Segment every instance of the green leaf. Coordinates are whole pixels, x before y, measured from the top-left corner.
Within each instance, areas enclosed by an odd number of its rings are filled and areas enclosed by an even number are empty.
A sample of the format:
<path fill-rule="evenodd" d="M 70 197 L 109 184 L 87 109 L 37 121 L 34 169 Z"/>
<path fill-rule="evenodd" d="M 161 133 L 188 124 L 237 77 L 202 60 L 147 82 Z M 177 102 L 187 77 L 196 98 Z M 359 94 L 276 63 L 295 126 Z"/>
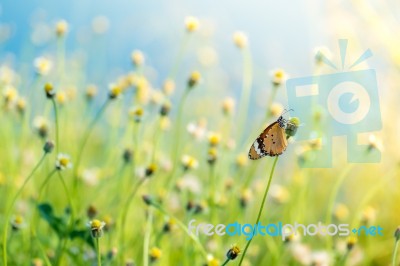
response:
<path fill-rule="evenodd" d="M 57 234 L 60 238 L 64 238 L 67 234 L 68 227 L 67 226 L 66 221 L 61 218 L 54 215 L 53 209 L 51 205 L 47 203 L 43 203 L 38 205 L 39 213 L 41 217 L 45 220 L 46 220 L 49 225 Z"/>
<path fill-rule="evenodd" d="M 86 229 L 87 230 L 73 230 L 70 234 L 70 238 L 72 239 L 77 238 L 81 239 L 87 243 L 90 246 L 94 249 L 95 248 L 95 244 L 93 238 L 90 233 L 90 231 Z"/>

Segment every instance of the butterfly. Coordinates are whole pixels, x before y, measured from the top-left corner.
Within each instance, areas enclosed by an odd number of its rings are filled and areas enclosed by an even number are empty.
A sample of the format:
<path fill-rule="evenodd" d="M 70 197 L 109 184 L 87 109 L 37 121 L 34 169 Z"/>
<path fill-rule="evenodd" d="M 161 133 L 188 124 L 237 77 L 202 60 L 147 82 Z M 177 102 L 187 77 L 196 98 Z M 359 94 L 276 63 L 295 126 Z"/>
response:
<path fill-rule="evenodd" d="M 254 142 L 251 147 L 248 154 L 249 159 L 253 160 L 257 160 L 265 156 L 276 156 L 280 155 L 285 151 L 288 144 L 286 136 L 285 131 L 288 121 L 281 115 L 278 119 L 267 127 L 259 136 Z"/>

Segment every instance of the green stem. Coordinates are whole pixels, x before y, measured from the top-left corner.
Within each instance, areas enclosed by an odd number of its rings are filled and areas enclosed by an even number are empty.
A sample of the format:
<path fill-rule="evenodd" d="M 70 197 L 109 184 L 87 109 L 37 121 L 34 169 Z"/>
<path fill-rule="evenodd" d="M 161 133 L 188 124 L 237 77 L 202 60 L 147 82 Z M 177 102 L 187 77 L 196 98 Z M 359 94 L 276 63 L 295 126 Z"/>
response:
<path fill-rule="evenodd" d="M 345 265 L 346 261 L 350 251 L 348 249 L 341 259 L 339 263 L 339 266 Z"/>
<path fill-rule="evenodd" d="M 194 241 L 198 248 L 201 252 L 203 254 L 204 258 L 207 258 L 207 253 L 200 241 L 198 237 L 191 232 L 189 230 L 181 221 L 174 216 L 167 212 L 162 206 L 157 203 L 153 201 L 150 204 L 162 213 L 167 216 L 173 219 L 180 228 Z"/>
<path fill-rule="evenodd" d="M 49 173 L 42 184 L 39 190 L 38 198 L 37 201 L 39 202 L 41 199 L 41 197 L 45 188 L 48 183 L 50 179 L 57 170 L 58 169 L 55 169 Z"/>
<path fill-rule="evenodd" d="M 215 210 L 216 212 L 215 206 L 216 208 L 215 199 L 215 192 L 216 188 L 215 181 L 215 165 L 211 165 L 209 166 L 210 170 L 209 175 L 211 187 L 210 194 L 210 208 L 211 206 L 210 215 L 211 220 L 214 224 L 215 218 Z"/>
<path fill-rule="evenodd" d="M 264 121 L 266 121 L 270 120 L 271 116 L 270 107 L 271 105 L 274 101 L 275 100 L 278 89 L 279 88 L 274 85 L 272 89 L 273 90 L 268 101 L 267 107 L 266 114 Z M 247 139 L 246 140 L 243 144 L 246 145 L 251 145 L 251 140 L 252 142 L 254 137 L 253 134 L 249 134 Z M 258 128 L 256 133 L 254 134 L 258 134 L 261 132 L 265 129 L 265 126 L 261 126 L 263 127 Z"/>
<path fill-rule="evenodd" d="M 143 264 L 144 266 L 148 266 L 149 264 L 149 254 L 148 254 L 150 242 L 151 231 L 152 227 L 153 214 L 153 210 L 150 206 L 147 220 L 147 226 L 145 234 L 144 242 L 143 247 Z"/>
<path fill-rule="evenodd" d="M 64 36 L 57 39 L 57 62 L 59 63 L 58 72 L 58 76 L 60 84 L 63 80 L 63 77 L 65 61 L 65 40 Z"/>
<path fill-rule="evenodd" d="M 57 105 L 54 98 L 55 97 L 51 98 L 51 99 L 53 106 L 55 118 L 55 125 L 56 141 L 56 145 L 55 146 L 57 155 L 59 152 L 59 127 L 58 114 L 58 110 Z"/>
<path fill-rule="evenodd" d="M 71 209 L 71 219 L 73 222 L 74 218 L 74 208 L 72 198 L 65 181 L 62 175 L 61 174 L 60 170 L 58 170 L 58 175 L 65 191 L 66 196 Z"/>
<path fill-rule="evenodd" d="M 398 248 L 399 244 L 399 240 L 396 240 L 393 252 L 392 259 L 392 266 L 396 266 L 396 261 Z"/>
<path fill-rule="evenodd" d="M 188 93 L 191 90 L 188 88 L 186 88 L 184 94 L 183 94 L 179 104 L 178 109 L 176 124 L 176 130 L 175 147 L 173 147 L 174 152 L 173 161 L 176 165 L 178 158 L 180 140 L 181 128 L 182 118 L 183 110 L 186 100 Z"/>
<path fill-rule="evenodd" d="M 266 116 L 266 120 L 268 120 L 271 116 L 270 108 L 274 101 L 276 97 L 278 89 L 278 86 L 277 85 L 273 85 L 272 90 L 272 92 L 268 101 L 267 108 Z"/>
<path fill-rule="evenodd" d="M 135 175 L 135 171 L 136 167 L 138 164 L 139 144 L 138 146 L 139 127 L 139 123 L 133 122 L 132 130 L 133 142 L 133 160 L 132 173 L 134 177 Z"/>
<path fill-rule="evenodd" d="M 221 266 L 223 266 L 227 265 L 230 260 L 228 257 L 226 260 Z"/>
<path fill-rule="evenodd" d="M 37 202 L 40 203 L 42 196 L 44 190 L 51 177 L 52 177 L 57 170 L 55 168 L 53 171 L 48 174 L 41 186 L 38 193 Z M 36 233 L 35 228 L 37 228 L 38 219 L 38 215 L 37 208 L 35 208 L 35 211 L 33 215 L 33 223 L 32 221 L 33 226 L 31 226 L 31 230 L 32 236 L 36 237 Z"/>
<path fill-rule="evenodd" d="M 61 259 L 62 259 L 63 251 L 66 245 L 66 241 L 68 240 L 64 239 L 61 238 L 59 241 L 59 245 L 58 245 L 56 254 L 55 263 L 53 263 L 57 266 L 60 265 Z"/>
<path fill-rule="evenodd" d="M 96 237 L 96 241 L 97 255 L 97 262 L 98 266 L 101 266 L 101 257 L 100 248 L 100 244 L 99 237 Z"/>
<path fill-rule="evenodd" d="M 121 213 L 122 217 L 120 220 L 121 221 L 120 232 L 119 231 L 120 239 L 120 244 L 122 248 L 120 251 L 120 255 L 119 260 L 120 258 L 120 264 L 122 264 L 122 258 L 125 239 L 124 229 L 126 225 L 126 221 L 128 216 L 130 206 L 137 192 L 146 179 L 144 178 L 140 180 L 139 181 L 134 188 L 131 193 L 128 197 L 123 207 L 124 207 Z"/>
<path fill-rule="evenodd" d="M 58 169 L 55 169 L 49 173 L 42 184 L 39 190 L 37 201 L 39 203 L 40 203 L 42 196 L 44 190 L 50 179 L 54 174 L 57 170 Z M 33 220 L 31 228 L 31 233 L 32 237 L 37 238 L 37 235 L 35 229 L 38 225 L 38 218 L 39 220 L 37 208 L 36 207 L 33 216 Z M 40 242 L 39 238 L 38 241 Z"/>
<path fill-rule="evenodd" d="M 75 179 L 74 182 L 74 191 L 75 196 L 77 196 L 78 188 L 78 173 L 84 149 L 86 145 L 92 131 L 94 127 L 102 115 L 106 108 L 110 100 L 108 98 L 97 113 L 95 117 L 92 121 L 89 126 L 86 130 L 80 147 L 78 151 L 75 169 L 74 174 Z"/>
<path fill-rule="evenodd" d="M 156 153 L 160 137 L 160 133 L 161 129 L 160 126 L 161 120 L 161 116 L 158 120 L 158 124 L 156 121 L 156 125 L 154 130 L 153 145 L 154 143 L 152 154 L 152 163 L 155 163 L 156 155 Z"/>
<path fill-rule="evenodd" d="M 39 249 L 42 254 L 42 256 L 44 259 L 45 264 L 48 266 L 52 266 L 52 265 L 47 255 L 46 251 L 43 246 L 39 239 L 38 240 L 34 234 L 32 234 L 32 241 L 35 241 L 36 239 L 36 243 Z"/>
<path fill-rule="evenodd" d="M 168 194 L 171 189 L 174 175 L 175 175 L 177 167 L 178 161 L 179 148 L 180 144 L 181 124 L 183 109 L 188 93 L 191 90 L 187 87 L 179 103 L 175 129 L 176 131 L 174 144 L 172 148 L 173 154 L 172 156 L 173 164 L 171 173 L 167 179 L 167 184 L 166 186 Z"/>
<path fill-rule="evenodd" d="M 14 197 L 6 213 L 6 217 L 4 226 L 3 239 L 3 261 L 5 266 L 7 265 L 7 237 L 9 222 L 11 213 L 14 205 L 24 188 L 37 170 L 44 160 L 47 154 L 46 152 L 41 158 L 39 161 L 25 180 L 23 184 L 17 192 L 17 193 Z"/>
<path fill-rule="evenodd" d="M 252 84 L 253 73 L 252 70 L 252 60 L 250 52 L 248 48 L 244 49 L 242 49 L 243 63 L 243 80 L 241 96 L 240 98 L 241 100 L 239 108 L 239 128 L 243 129 L 238 137 L 238 140 L 241 141 L 242 136 L 245 131 L 244 131 L 246 128 L 245 124 L 247 120 L 247 117 L 250 99 Z"/>
<path fill-rule="evenodd" d="M 111 201 L 112 206 L 117 206 L 114 204 L 118 204 L 123 197 L 123 195 L 122 191 L 123 191 L 125 187 L 129 187 L 130 185 L 131 184 L 126 184 L 125 175 L 125 170 L 127 167 L 127 163 L 124 162 L 122 166 L 115 177 L 115 180 L 118 181 L 117 188 L 118 193 L 120 193 L 120 196 L 115 198 L 113 201 Z"/>
<path fill-rule="evenodd" d="M 264 208 L 265 203 L 267 196 L 271 183 L 272 179 L 275 169 L 279 156 L 276 156 L 274 160 L 270 174 L 268 183 L 264 193 L 262 201 L 255 224 L 256 225 L 259 223 L 263 208 Z M 239 266 L 242 265 L 244 258 L 249 247 L 251 242 L 252 242 L 256 228 L 254 228 L 252 238 L 248 241 L 246 245 L 242 256 L 241 257 L 239 264 Z"/>
<path fill-rule="evenodd" d="M 174 80 L 177 73 L 185 51 L 185 49 L 189 39 L 189 36 L 186 32 L 185 34 L 182 41 L 181 41 L 178 53 L 172 67 L 168 76 L 169 79 Z"/>
<path fill-rule="evenodd" d="M 333 187 L 332 190 L 328 203 L 328 207 L 325 220 L 326 221 L 326 225 L 328 225 L 331 223 L 332 215 L 336 197 L 340 188 L 343 183 L 344 180 L 351 168 L 352 167 L 349 163 L 346 168 L 342 171 L 340 175 L 336 180 L 336 182 Z M 331 250 L 332 246 L 332 239 L 329 237 L 327 237 L 326 248 Z"/>

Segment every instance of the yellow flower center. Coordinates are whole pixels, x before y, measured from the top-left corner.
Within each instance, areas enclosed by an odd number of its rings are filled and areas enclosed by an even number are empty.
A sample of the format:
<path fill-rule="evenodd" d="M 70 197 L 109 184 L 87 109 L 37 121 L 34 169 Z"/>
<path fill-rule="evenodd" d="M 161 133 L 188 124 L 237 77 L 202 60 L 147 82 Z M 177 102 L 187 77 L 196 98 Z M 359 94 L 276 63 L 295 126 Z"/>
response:
<path fill-rule="evenodd" d="M 157 259 L 161 257 L 162 253 L 160 249 L 156 247 L 153 247 L 150 251 L 150 256 L 155 259 Z"/>
<path fill-rule="evenodd" d="M 113 86 L 111 89 L 111 93 L 113 96 L 117 96 L 121 94 L 122 92 L 122 88 L 119 86 Z"/>
<path fill-rule="evenodd" d="M 217 145 L 219 143 L 220 139 L 221 138 L 217 135 L 212 135 L 209 137 L 209 141 L 211 145 Z"/>
<path fill-rule="evenodd" d="M 95 221 L 94 219 L 91 223 L 91 228 L 94 229 L 100 229 L 101 225 L 102 224 L 100 220 L 95 219 Z"/>
<path fill-rule="evenodd" d="M 53 91 L 53 86 L 51 84 L 47 83 L 46 83 L 44 88 L 46 93 L 49 93 Z"/>
<path fill-rule="evenodd" d="M 22 216 L 19 215 L 15 217 L 14 222 L 14 223 L 19 225 L 23 223 L 23 219 Z"/>
<path fill-rule="evenodd" d="M 187 17 L 185 22 L 187 31 L 191 32 L 196 31 L 199 27 L 199 22 L 197 18 L 193 17 Z"/>
<path fill-rule="evenodd" d="M 209 260 L 208 265 L 209 266 L 216 266 L 220 265 L 220 263 L 217 259 L 213 258 Z"/>
<path fill-rule="evenodd" d="M 143 114 L 143 109 L 140 108 L 136 110 L 135 113 L 136 116 L 142 116 Z"/>
<path fill-rule="evenodd" d="M 67 158 L 61 158 L 59 161 L 60 165 L 64 167 L 67 167 L 69 163 L 69 159 Z"/>
<path fill-rule="evenodd" d="M 217 155 L 217 150 L 215 148 L 211 148 L 210 150 L 209 148 L 208 154 L 213 157 L 216 157 Z"/>
<path fill-rule="evenodd" d="M 278 78 L 283 78 L 284 74 L 283 75 L 283 71 L 278 71 L 275 73 L 275 77 Z"/>
<path fill-rule="evenodd" d="M 240 248 L 237 246 L 233 246 L 232 248 L 232 252 L 236 254 L 239 254 L 240 252 Z"/>
<path fill-rule="evenodd" d="M 190 167 L 190 168 L 194 166 L 196 164 L 196 160 L 193 158 L 189 158 L 188 162 L 187 163 L 188 167 Z"/>
<path fill-rule="evenodd" d="M 194 82 L 198 82 L 200 80 L 201 76 L 201 74 L 199 72 L 195 71 L 191 73 L 190 79 Z"/>

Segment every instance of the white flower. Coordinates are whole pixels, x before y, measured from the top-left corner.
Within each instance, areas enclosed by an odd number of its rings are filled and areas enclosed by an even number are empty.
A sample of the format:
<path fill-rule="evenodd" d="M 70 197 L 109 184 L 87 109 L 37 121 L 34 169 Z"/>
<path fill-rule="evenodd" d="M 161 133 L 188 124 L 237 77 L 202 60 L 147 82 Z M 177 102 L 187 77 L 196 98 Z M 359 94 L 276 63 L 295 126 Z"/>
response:
<path fill-rule="evenodd" d="M 185 18 L 185 26 L 187 31 L 189 32 L 193 32 L 197 30 L 198 30 L 200 24 L 198 19 L 197 18 L 192 16 L 189 16 Z"/>
<path fill-rule="evenodd" d="M 70 156 L 65 154 L 59 153 L 61 154 L 58 154 L 56 162 L 56 168 L 59 170 L 63 170 L 67 169 L 72 168 L 72 164 L 70 158 Z"/>
<path fill-rule="evenodd" d="M 36 117 L 35 117 L 33 121 L 33 126 L 34 128 L 38 133 L 43 138 L 47 136 L 49 129 L 49 124 L 48 120 L 44 117 L 40 116 Z"/>
<path fill-rule="evenodd" d="M 46 58 L 44 57 L 39 57 L 34 60 L 34 65 L 36 73 L 40 75 L 44 76 L 48 75 L 52 68 L 52 62 Z"/>
<path fill-rule="evenodd" d="M 8 85 L 12 84 L 17 78 L 17 75 L 14 70 L 9 67 L 5 65 L 0 67 L 0 83 L 2 83 Z"/>
<path fill-rule="evenodd" d="M 103 234 L 103 229 L 106 224 L 104 221 L 101 221 L 96 219 L 87 223 L 87 225 L 90 229 L 91 231 L 92 237 L 97 238 L 101 237 Z"/>
<path fill-rule="evenodd" d="M 377 149 L 377 150 L 382 152 L 383 151 L 383 147 L 382 143 L 375 135 L 371 134 L 372 135 L 369 135 L 368 139 L 369 149 Z"/>
<path fill-rule="evenodd" d="M 192 175 L 184 175 L 178 182 L 178 186 L 180 189 L 189 191 L 194 194 L 200 194 L 202 190 L 202 187 L 200 182 L 198 178 Z"/>
<path fill-rule="evenodd" d="M 287 79 L 287 73 L 282 69 L 276 69 L 272 71 L 271 70 L 271 75 L 272 83 L 276 86 L 278 86 L 284 83 Z"/>
<path fill-rule="evenodd" d="M 87 184 L 91 186 L 94 186 L 98 184 L 100 174 L 98 173 L 100 172 L 99 169 L 95 168 L 91 168 L 93 169 L 87 169 L 83 171 L 82 176 L 83 181 Z"/>
<path fill-rule="evenodd" d="M 284 109 L 283 105 L 279 103 L 275 102 L 274 103 L 273 102 L 269 108 L 269 113 L 274 117 L 279 117 L 282 113 Z"/>
<path fill-rule="evenodd" d="M 313 252 L 311 255 L 311 261 L 312 265 L 319 266 L 327 266 L 331 265 L 331 258 L 328 252 L 322 251 L 316 251 L 318 252 Z"/>
<path fill-rule="evenodd" d="M 309 246 L 299 243 L 294 243 L 294 244 L 290 246 L 290 251 L 294 260 L 301 264 L 302 265 L 310 265 L 311 261 L 311 251 L 309 247 Z"/>
<path fill-rule="evenodd" d="M 6 103 L 15 103 L 15 102 L 18 98 L 18 92 L 15 88 L 11 86 L 7 86 L 3 91 L 3 96 L 5 100 Z"/>
<path fill-rule="evenodd" d="M 233 34 L 233 41 L 235 45 L 239 48 L 243 48 L 247 46 L 248 42 L 247 36 L 242 32 L 238 31 Z"/>
<path fill-rule="evenodd" d="M 276 184 L 275 184 L 271 186 L 271 190 L 270 194 L 273 201 L 280 204 L 285 203 L 289 200 L 290 196 L 290 194 L 287 188 L 283 186 Z"/>
<path fill-rule="evenodd" d="M 138 50 L 136 50 L 131 53 L 131 57 L 132 63 L 136 66 L 140 66 L 144 64 L 145 58 L 142 52 Z"/>
<path fill-rule="evenodd" d="M 182 164 L 185 170 L 194 169 L 196 169 L 198 166 L 198 162 L 194 157 L 187 155 L 183 155 L 182 158 Z"/>
<path fill-rule="evenodd" d="M 193 136 L 196 140 L 200 140 L 204 138 L 207 131 L 206 128 L 206 124 L 205 120 L 202 120 L 197 123 L 192 122 L 187 125 L 187 130 L 191 136 Z"/>

